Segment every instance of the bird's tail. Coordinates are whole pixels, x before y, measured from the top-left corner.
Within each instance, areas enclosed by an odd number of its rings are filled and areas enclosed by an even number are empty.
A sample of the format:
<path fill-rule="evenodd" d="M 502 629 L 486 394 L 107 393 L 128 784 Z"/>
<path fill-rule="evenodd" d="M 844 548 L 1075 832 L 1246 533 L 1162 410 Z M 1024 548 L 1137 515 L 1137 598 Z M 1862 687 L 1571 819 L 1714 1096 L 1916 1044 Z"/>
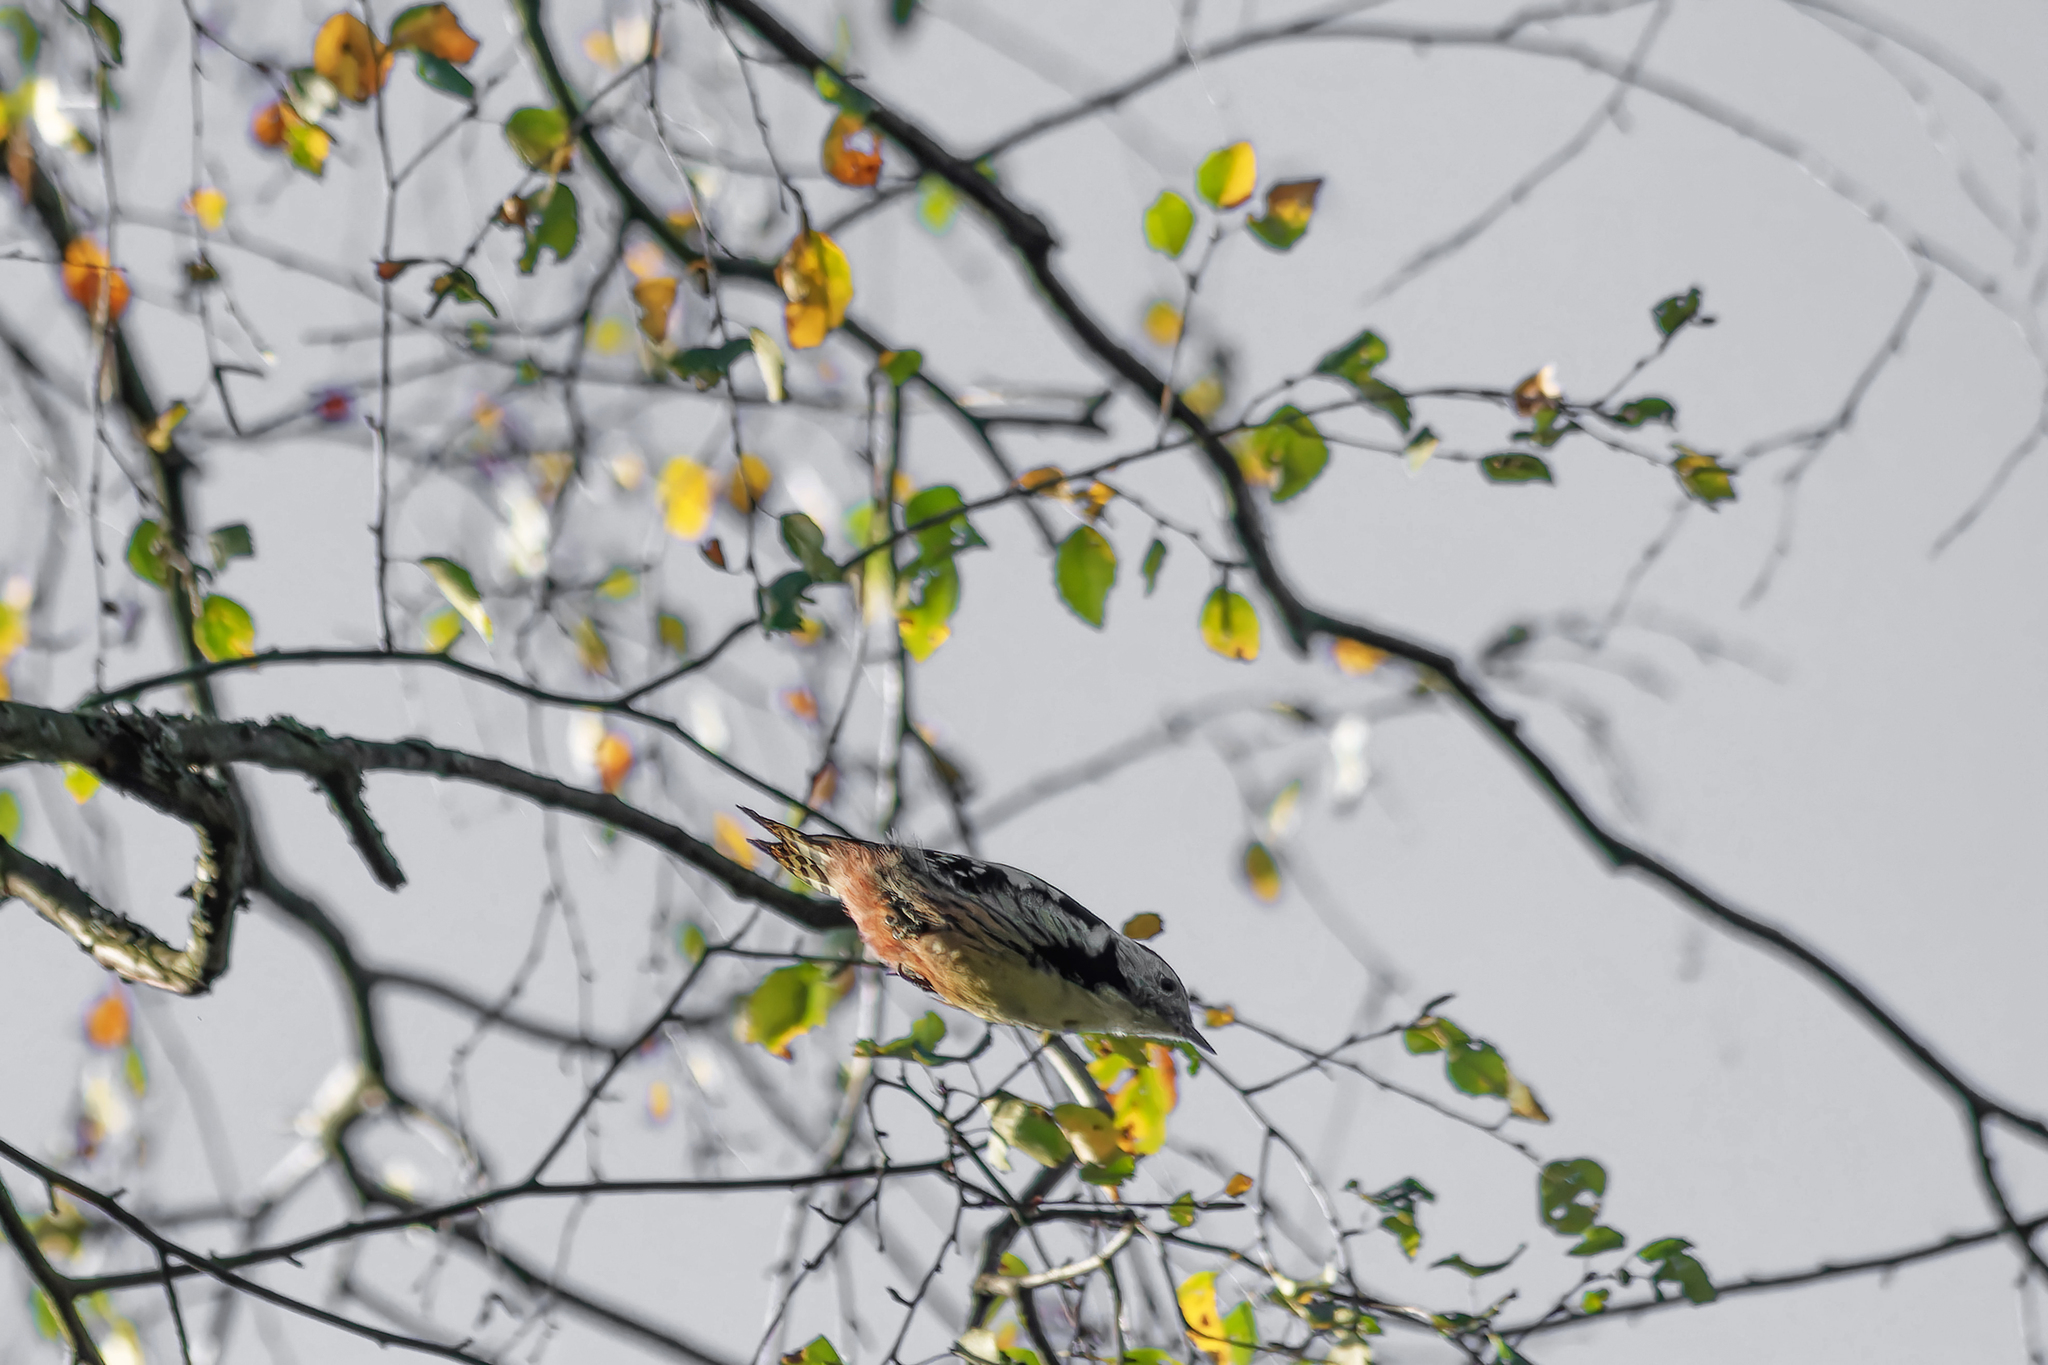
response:
<path fill-rule="evenodd" d="M 748 808 L 740 807 L 741 811 L 775 836 L 773 840 L 751 839 L 749 843 L 766 853 L 787 871 L 822 890 L 830 890 L 831 881 L 827 857 L 826 841 L 806 835 L 793 827 L 767 818 Z"/>

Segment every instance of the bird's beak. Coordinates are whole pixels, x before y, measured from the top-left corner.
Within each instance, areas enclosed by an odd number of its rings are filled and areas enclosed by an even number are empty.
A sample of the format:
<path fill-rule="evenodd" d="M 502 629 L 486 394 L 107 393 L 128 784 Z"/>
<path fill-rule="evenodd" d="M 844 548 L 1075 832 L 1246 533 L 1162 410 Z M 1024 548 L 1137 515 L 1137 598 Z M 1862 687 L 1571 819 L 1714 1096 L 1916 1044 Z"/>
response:
<path fill-rule="evenodd" d="M 1182 1036 L 1201 1050 L 1212 1055 L 1216 1055 L 1216 1050 L 1191 1024 L 1185 1027 Z"/>

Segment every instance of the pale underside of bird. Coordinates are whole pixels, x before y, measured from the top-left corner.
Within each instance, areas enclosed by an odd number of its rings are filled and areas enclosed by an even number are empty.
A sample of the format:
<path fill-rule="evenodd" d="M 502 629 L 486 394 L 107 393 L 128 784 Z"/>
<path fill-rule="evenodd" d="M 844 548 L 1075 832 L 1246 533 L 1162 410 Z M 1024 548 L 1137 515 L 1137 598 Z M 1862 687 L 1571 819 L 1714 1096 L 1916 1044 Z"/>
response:
<path fill-rule="evenodd" d="M 1189 998 L 1176 973 L 1157 953 L 1117 932 L 1069 896 L 1028 872 L 959 855 L 833 836 L 810 835 L 747 810 L 775 839 L 751 841 L 791 873 L 838 896 L 872 956 L 905 980 L 984 1020 L 1047 1031 L 1115 1034 L 1185 1041 L 1214 1051 L 1193 1025 Z"/>

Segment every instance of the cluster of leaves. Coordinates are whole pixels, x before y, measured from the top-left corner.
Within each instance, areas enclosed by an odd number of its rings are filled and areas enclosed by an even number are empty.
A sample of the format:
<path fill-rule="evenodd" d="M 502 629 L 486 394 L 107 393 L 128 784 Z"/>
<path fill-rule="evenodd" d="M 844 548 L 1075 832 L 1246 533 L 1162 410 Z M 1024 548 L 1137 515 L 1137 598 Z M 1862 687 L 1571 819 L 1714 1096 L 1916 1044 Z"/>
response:
<path fill-rule="evenodd" d="M 1267 190 L 1264 214 L 1258 216 L 1242 215 L 1244 229 L 1264 244 L 1284 253 L 1307 232 L 1323 182 L 1318 178 L 1272 184 Z M 1213 151 L 1198 165 L 1193 182 L 1198 197 L 1216 213 L 1239 209 L 1253 197 L 1258 183 L 1257 157 L 1251 142 L 1240 141 Z M 1186 248 L 1196 223 L 1196 212 L 1185 197 L 1173 190 L 1164 190 L 1144 212 L 1141 225 L 1147 246 L 1177 260 Z"/>
<path fill-rule="evenodd" d="M 144 519 L 133 529 L 124 554 L 129 568 L 139 580 L 159 589 L 177 588 L 187 593 L 192 603 L 194 643 L 205 658 L 215 662 L 251 656 L 255 651 L 255 626 L 251 613 L 240 601 L 204 589 L 235 560 L 255 557 L 253 536 L 247 525 L 238 523 L 215 528 L 206 539 L 211 563 L 195 563 L 155 519 Z"/>

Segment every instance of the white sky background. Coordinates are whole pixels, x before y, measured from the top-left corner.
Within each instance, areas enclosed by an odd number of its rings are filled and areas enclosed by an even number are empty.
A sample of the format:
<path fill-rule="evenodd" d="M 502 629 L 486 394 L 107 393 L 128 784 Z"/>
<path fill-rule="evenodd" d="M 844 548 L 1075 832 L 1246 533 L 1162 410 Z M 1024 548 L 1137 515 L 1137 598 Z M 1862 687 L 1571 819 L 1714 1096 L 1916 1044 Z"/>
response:
<path fill-rule="evenodd" d="M 1743 604 L 1779 533 L 1786 451 L 1745 473 L 1734 506 L 1688 514 L 1602 663 L 1549 646 L 1528 671 L 1554 701 L 1504 695 L 1604 813 L 1717 890 L 1828 952 L 1991 1092 L 2040 1108 L 2044 929 L 2031 854 L 2044 801 L 2042 467 L 2023 464 L 1980 522 L 1937 559 L 1929 551 L 2038 416 L 2042 367 L 2010 313 L 1941 272 L 1906 345 L 1802 484 L 1790 553 L 1755 606 Z M 1326 177 L 1315 226 L 1286 257 L 1234 237 L 1203 284 L 1191 346 L 1229 344 L 1241 402 L 1369 324 L 1391 341 L 1393 383 L 1507 385 L 1551 361 L 1572 397 L 1600 393 L 1655 341 L 1648 305 L 1697 282 L 1719 325 L 1686 335 L 1630 391 L 1670 396 L 1689 444 L 1721 453 L 1831 416 L 1913 292 L 1915 267 L 1893 239 L 1794 164 L 1649 95 L 1474 245 L 1380 304 L 1367 291 L 1566 142 L 1612 90 L 1610 81 L 1529 55 L 1325 41 L 1220 60 L 1002 160 L 1003 184 L 1053 224 L 1081 297 L 1139 347 L 1141 310 L 1175 275 L 1137 236 L 1141 209 L 1223 141 L 1253 139 L 1267 178 Z M 1556 1119 L 1515 1133 L 1548 1157 L 1597 1156 L 1613 1177 L 1604 1219 L 1632 1237 L 1684 1234 L 1720 1280 L 1899 1248 L 1989 1223 L 1954 1106 L 1810 982 L 1602 867 L 1490 742 L 1446 712 L 1376 725 L 1369 798 L 1348 816 L 1315 799 L 1283 849 L 1330 889 L 1325 910 L 1392 963 L 1405 984 L 1380 1021 L 1454 990 L 1453 1018 L 1498 1044 Z M 1397 459 L 1341 448 L 1311 493 L 1273 515 L 1284 564 L 1310 598 L 1472 655 L 1511 621 L 1603 612 L 1680 497 L 1669 474 L 1577 440 L 1550 451 L 1557 487 L 1494 487 L 1449 461 L 1409 478 Z M 1126 567 L 1098 636 L 1056 602 L 1035 536 L 1012 509 L 976 518 L 995 551 L 967 558 L 956 635 L 917 676 L 924 712 L 996 795 L 1226 689 L 1359 709 L 1400 689 L 1286 657 L 1268 613 L 1265 657 L 1248 669 L 1206 655 L 1193 629 L 1206 571 L 1181 544 L 1148 600 L 1135 576 L 1148 526 L 1122 507 L 1107 526 Z M 986 853 L 1045 875 L 1113 922 L 1149 908 L 1168 920 L 1159 947 L 1197 991 L 1303 1038 L 1336 1038 L 1361 1006 L 1362 972 L 1295 883 L 1277 908 L 1258 907 L 1234 871 L 1251 819 L 1216 749 L 1197 741 L 992 832 Z M 1794 139 L 1882 200 L 1893 234 L 1925 234 L 2026 316 L 2034 270 L 1968 201 L 1901 85 L 1826 26 L 1788 4 L 1677 3 L 1647 65 Z M 370 798 L 413 882 L 399 897 L 376 890 L 304 784 L 258 779 L 279 861 L 327 898 L 373 963 L 423 963 L 493 992 L 525 953 L 543 878 L 534 812 L 474 791 L 373 779 Z M 2023 1359 L 2011 1251 L 1995 1245 L 1903 1271 L 1533 1339 L 1540 1361 Z M 856 70 L 962 150 L 1173 50 L 1174 6 L 940 4 L 900 43 L 868 2 L 850 8 Z M 200 524 L 247 520 L 260 553 L 222 583 L 255 611 L 263 644 L 370 643 L 367 440 L 352 428 L 206 455 Z M 950 381 L 1098 385 L 971 214 L 935 243 L 900 205 L 843 234 L 864 316 Z M 290 1147 L 289 1121 L 349 1042 L 329 973 L 295 933 L 261 911 L 240 924 L 234 969 L 209 1000 L 144 1002 L 205 1061 L 246 1190 Z M 1429 1183 L 1425 1253 L 1494 1261 L 1528 1240 L 1525 1308 L 1570 1282 L 1520 1159 L 1390 1098 L 1331 1084 L 1281 1108 L 1336 1180 Z M 595 1206 L 575 1242 L 574 1276 L 740 1354 L 755 1340 L 780 1198 L 717 1205 L 625 1199 Z M 77 1012 L 102 975 L 17 904 L 0 915 L 3 1136 L 37 1149 L 59 1141 L 78 1066 Z M 361 274 L 378 241 L 375 159 L 358 113 L 352 158 L 317 186 L 245 151 L 240 124 L 258 93 L 215 56 L 208 117 L 235 224 Z M 521 756 L 525 712 L 414 672 L 276 670 L 223 683 L 224 707 Z M 674 966 L 647 975 L 656 860 L 563 826 L 599 989 L 587 1005 L 608 1031 L 636 1026 Z M 128 6 L 130 110 L 114 133 L 130 211 L 169 216 L 185 190 L 184 36 L 175 11 Z M 6 785 L 33 794 L 26 845 L 171 932 L 187 836 L 125 808 L 103 862 L 52 780 L 13 772 Z M 374 319 L 373 308 L 220 250 L 283 364 L 246 408 L 267 414 L 337 376 L 374 374 L 374 351 L 311 345 L 307 331 Z M 472 1064 L 477 1125 L 513 1172 L 573 1105 L 577 1079 L 546 1051 L 494 1039 Z M 1892 7 L 1998 83 L 2031 126 L 2048 121 L 2037 71 L 2048 18 L 2015 2 Z M 400 254 L 450 252 L 512 182 L 512 158 L 485 126 L 402 219 Z M 197 394 L 205 380 L 196 330 L 166 307 L 177 242 L 131 222 L 121 237 L 141 284 L 137 334 L 160 395 Z M 757 708 L 801 676 L 788 650 L 751 645 L 715 674 L 738 757 L 795 784 L 808 753 Z M 592 401 L 604 451 L 717 452 L 722 411 L 610 390 Z M 674 105 L 738 158 L 757 159 L 730 70 L 688 15 Z M 2011 141 L 1955 84 L 1901 58 L 2007 213 L 2018 213 Z M 25 572 L 41 548 L 45 502 L 7 389 L 0 568 Z M 685 1123 L 648 1130 L 634 1082 L 606 1122 L 605 1174 L 681 1174 Z M 855 466 L 809 415 L 754 419 L 749 442 L 784 474 L 805 463 L 850 499 Z M 489 505 L 431 490 L 398 519 L 398 554 L 490 545 Z M 387 1020 L 403 1079 L 438 1096 L 462 1022 L 407 1000 Z M 161 1098 L 149 1196 L 171 1205 L 211 1190 L 188 1114 Z M 918 413 L 907 442 L 913 477 L 989 490 L 985 466 L 947 417 Z M 1148 439 L 1148 415 L 1120 398 L 1111 441 L 1010 437 L 1018 464 L 1080 465 Z M 822 105 L 771 71 L 761 86 L 786 164 L 813 167 Z M 257 50 L 300 53 L 324 11 L 219 7 L 228 30 Z M 1240 722 L 1263 798 L 1296 772 L 1327 782 L 1317 746 Z M 707 640 L 743 603 L 676 545 L 667 580 Z M 1130 485 L 1189 521 L 1214 515 L 1207 479 L 1171 459 L 1137 467 Z M 500 236 L 478 278 L 510 317 L 554 318 L 568 295 L 517 282 Z M 15 670 L 17 696 L 62 705 L 90 686 L 87 646 Z M 1375 1284 L 1453 1304 L 1452 1274 L 1407 1267 L 1378 1236 L 1356 1244 Z M 1504 449 L 1509 420 L 1491 409 L 1427 408 L 1447 452 Z M 524 1004 L 563 1021 L 580 1008 L 568 946 L 557 931 Z M 1554 695 L 1601 707 L 1635 799 L 1626 805 Z M 1245 1134 L 1197 1078 L 1174 1131 L 1241 1153 Z M 759 255 L 788 236 L 753 190 L 729 189 L 726 230 Z M 566 1208 L 509 1210 L 499 1226 L 546 1265 Z M 461 4 L 488 76 L 518 52 L 496 9 Z M 733 796 L 684 755 L 673 767 L 693 829 Z M 81 349 L 73 313 L 4 306 L 53 355 Z M 2048 1161 L 2000 1149 L 2023 1212 L 2048 1204 Z M 368 1345 L 287 1323 L 298 1360 L 368 1359 Z M 1283 10 L 1209 3 L 1188 35 L 1197 43 Z M 1647 13 L 1555 30 L 1625 55 Z M 466 412 L 474 379 L 400 404 L 419 425 Z M 1432 1095 L 1448 1093 L 1435 1062 L 1384 1053 L 1382 1069 Z M 1505 8 L 1386 7 L 1374 19 L 1474 23 Z M 573 80 L 594 89 L 578 13 L 555 21 Z M 628 1352 L 566 1319 L 554 1359 Z M 1224 1029 L 1223 1065 L 1254 1076 L 1277 1056 Z M 72 554 L 61 622 L 89 619 L 88 564 Z M 168 666 L 157 622 L 113 678 Z M 1738 660 L 1703 660 L 1651 624 L 1721 639 Z M 48 1355 L 10 1308 L 0 1360 Z M 824 1295 L 804 1300 L 792 1338 L 838 1328 Z M 493 120 L 533 97 L 522 67 L 485 104 Z M 344 1209 L 326 1190 L 274 1231 L 321 1225 Z M 672 174 L 644 155 L 633 172 L 664 204 L 681 198 Z M 391 1256 L 377 1284 L 402 1301 L 421 1257 Z M 458 1267 L 440 1289 L 445 1322 L 474 1302 Z M 56 292 L 34 265 L 11 264 L 8 290 Z M 318 1298 L 326 1279 L 279 1269 L 269 1282 Z M 436 127 L 456 107 L 393 82 Z M 805 7 L 801 28 L 829 48 L 833 10 Z M 810 1039 L 798 1078 L 829 1075 L 825 1041 Z M 272 1348 L 243 1326 L 230 1358 L 264 1360 Z M 943 844 L 951 826 L 928 805 L 910 828 Z M 581 282 L 597 260 L 587 245 L 557 276 Z M 1393 1336 L 1385 1360 L 1443 1355 Z M 737 294 L 744 321 L 774 316 L 760 294 Z M 1652 670 L 1654 689 L 1616 675 L 1621 660 Z M 560 642 L 543 677 L 575 680 Z M 815 205 L 853 202 L 812 180 Z M 133 508 L 106 514 L 117 547 Z"/>

